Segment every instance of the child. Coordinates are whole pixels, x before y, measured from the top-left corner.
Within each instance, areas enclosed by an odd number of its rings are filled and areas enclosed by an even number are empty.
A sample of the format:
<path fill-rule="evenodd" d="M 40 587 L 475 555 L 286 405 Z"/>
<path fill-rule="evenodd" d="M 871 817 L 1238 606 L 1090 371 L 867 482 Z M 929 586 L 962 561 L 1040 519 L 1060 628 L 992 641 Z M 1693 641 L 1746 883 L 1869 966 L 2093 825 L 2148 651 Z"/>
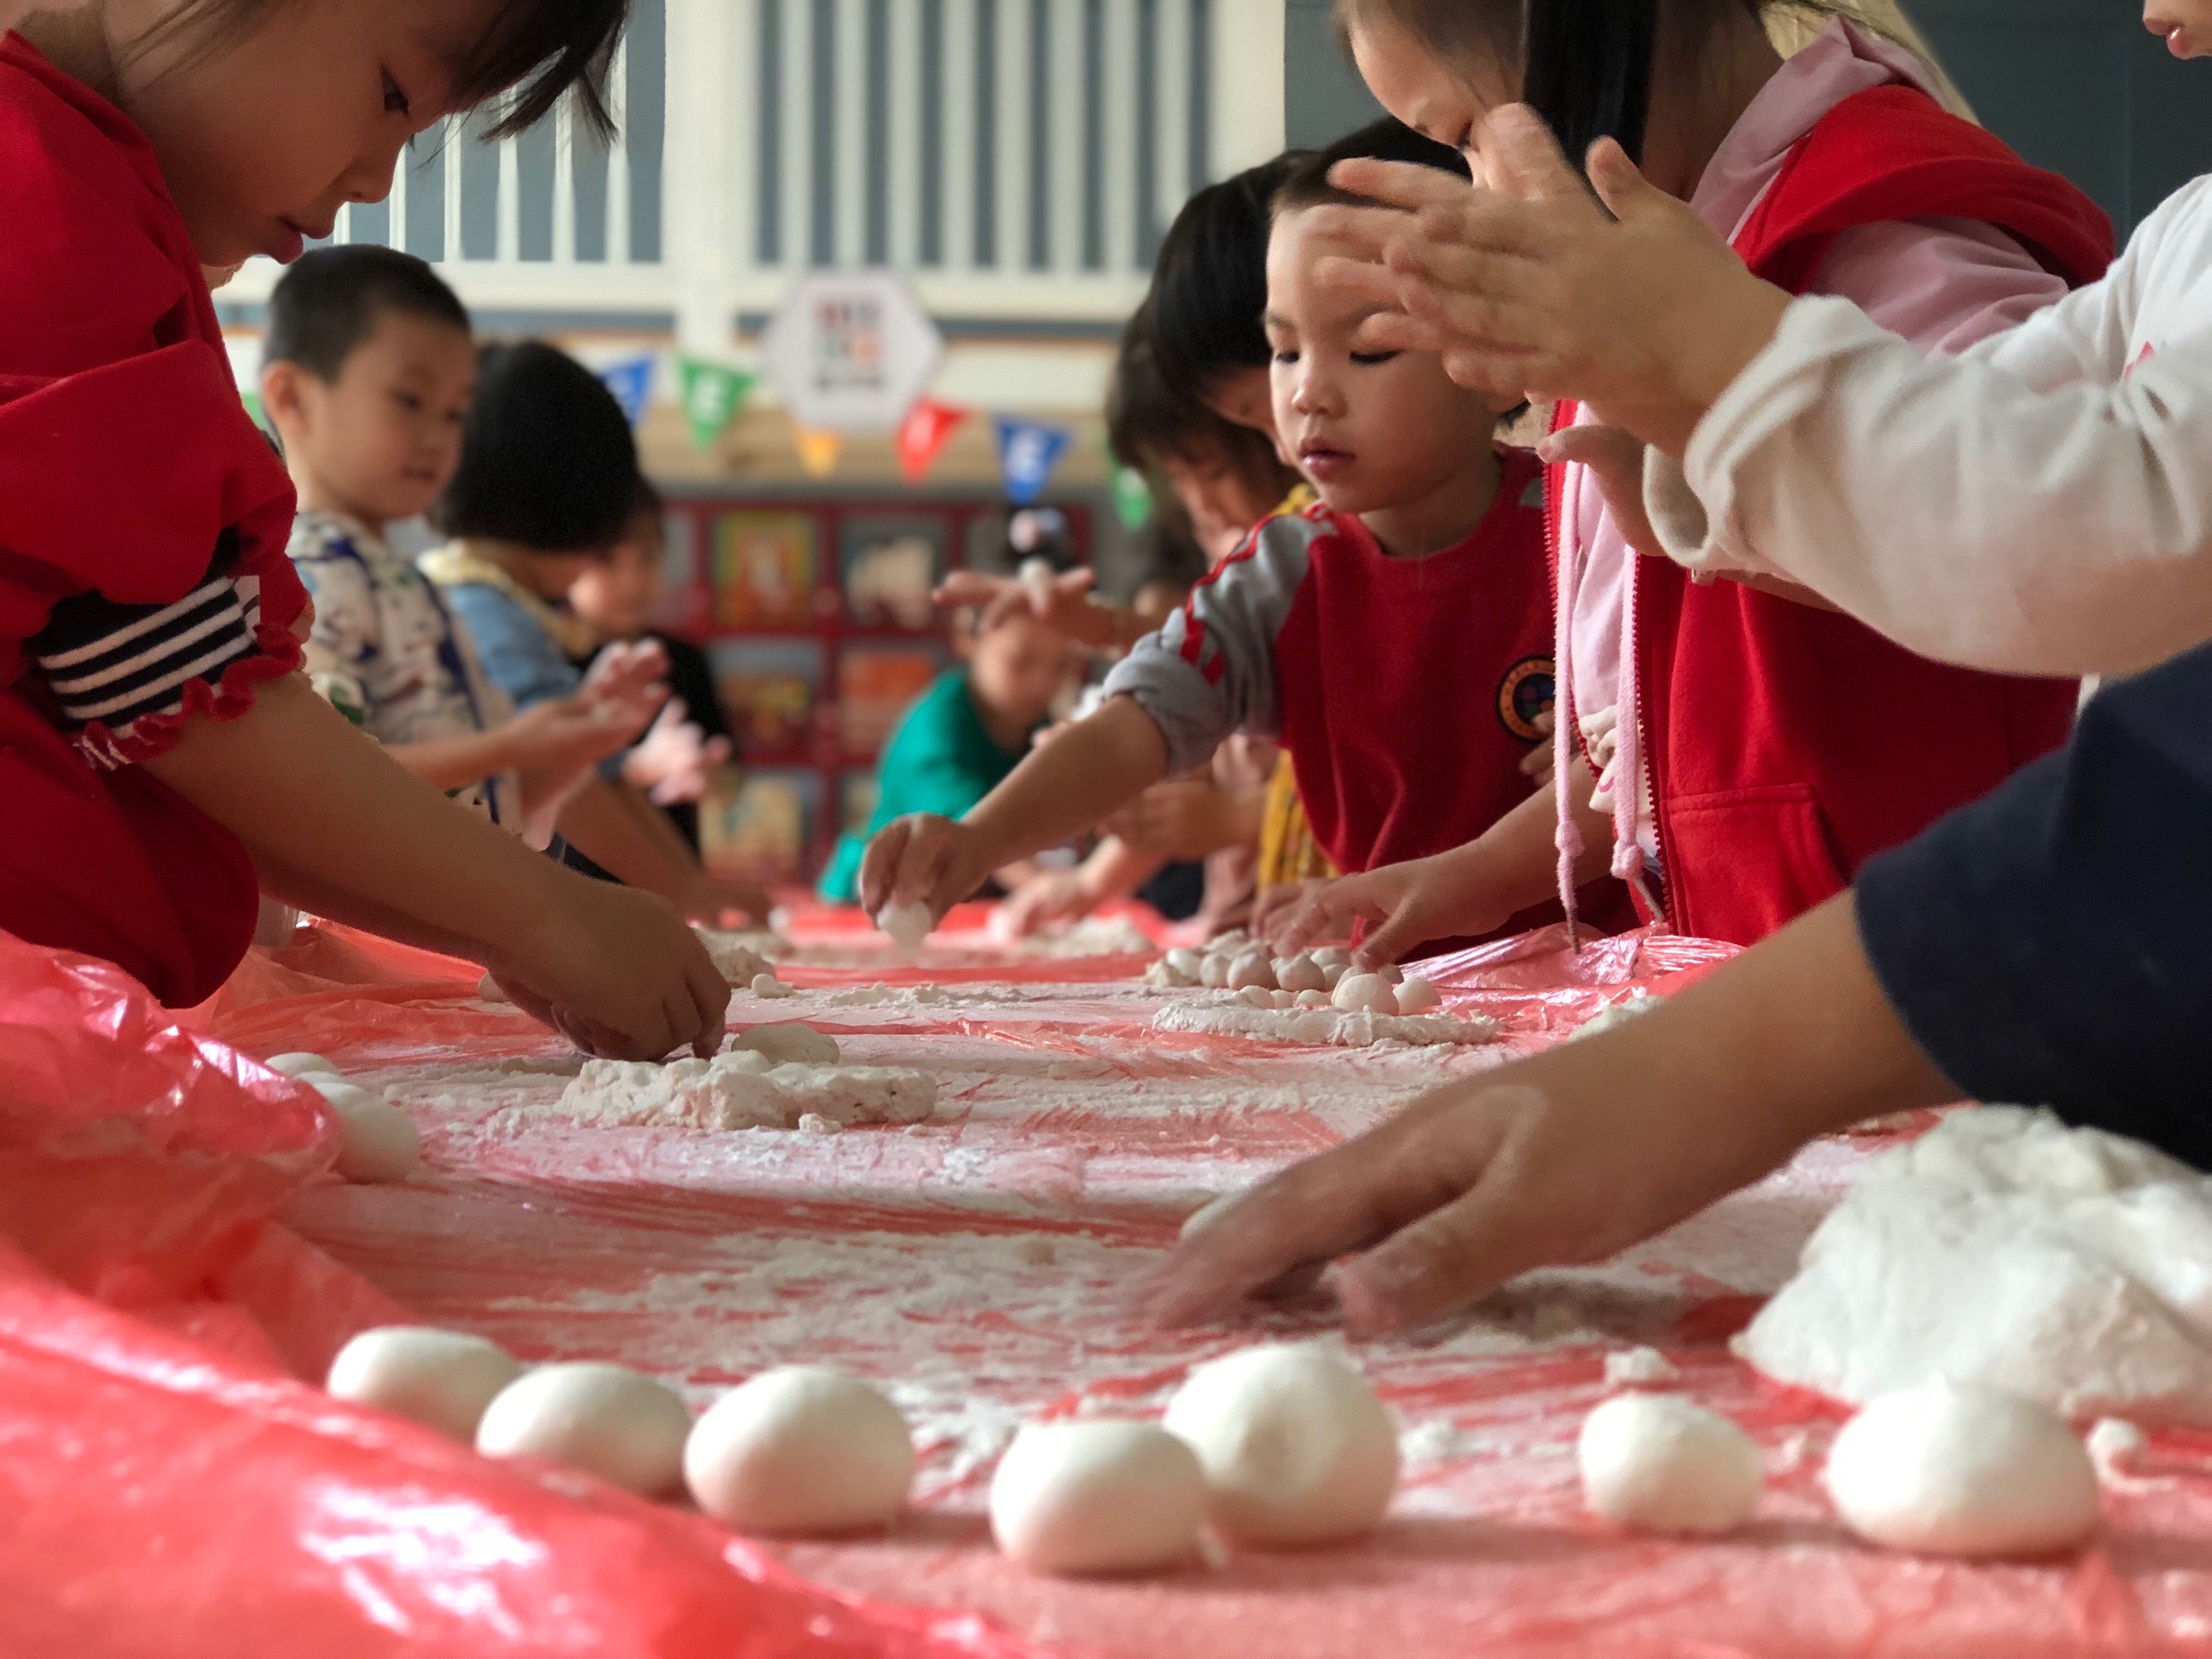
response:
<path fill-rule="evenodd" d="M 1021 763 L 1067 684 L 1074 662 L 1062 635 L 1019 609 L 1003 613 L 995 620 L 956 618 L 954 641 L 967 661 L 944 672 L 904 715 L 879 758 L 878 802 L 866 836 L 843 837 L 819 884 L 820 895 L 830 902 L 852 902 L 858 895 L 863 850 L 881 828 L 909 814 L 954 815 L 968 811 L 1000 784 Z M 1011 891 L 1036 873 L 1025 857 L 1015 854 L 978 871 L 976 885 L 993 873 Z M 871 915 L 883 908 L 881 899 L 866 906 Z"/>
<path fill-rule="evenodd" d="M 580 363 L 542 342 L 488 348 L 480 356 L 477 391 L 467 416 L 460 463 L 431 511 L 434 523 L 453 540 L 421 557 L 420 565 L 467 629 L 490 677 L 522 710 L 575 696 L 585 682 L 570 657 L 588 654 L 597 643 L 589 626 L 561 605 L 571 586 L 609 554 L 631 519 L 641 484 L 628 420 L 605 386 Z M 769 904 L 760 890 L 711 878 L 674 828 L 616 769 L 617 776 L 587 779 L 562 811 L 561 832 L 572 848 L 617 880 L 665 895 L 690 917 L 714 923 L 733 910 L 764 919 Z"/>
<path fill-rule="evenodd" d="M 305 253 L 278 283 L 270 298 L 262 383 L 263 404 L 279 432 L 300 503 L 289 551 L 315 606 L 305 656 L 314 688 L 418 776 L 498 823 L 545 846 L 555 815 L 588 767 L 633 741 L 652 708 L 569 698 L 545 702 L 520 718 L 483 672 L 427 579 L 383 539 L 386 524 L 421 514 L 453 475 L 477 356 L 465 308 L 426 264 L 404 253 L 366 244 Z"/>
<path fill-rule="evenodd" d="M 589 75 L 619 24 L 619 9 L 513 4 L 454 49 L 415 30 L 410 11 L 299 0 L 282 10 L 207 0 L 33 17 L 0 49 L 0 927 L 37 943 L 106 957 L 174 1006 L 204 1000 L 237 963 L 257 920 L 258 885 L 321 914 L 483 962 L 531 1010 L 595 1051 L 643 1056 L 718 1041 L 727 992 L 700 945 L 662 905 L 575 880 L 409 775 L 296 676 L 306 598 L 283 554 L 295 501 L 282 467 L 241 410 L 202 272 L 264 252 L 290 260 L 347 199 L 381 195 L 404 143 L 437 120 L 522 81 L 508 124 L 534 121 L 574 84 L 588 117 L 605 112 Z"/>
<path fill-rule="evenodd" d="M 2201 646 L 2090 701 L 2069 745 L 1864 870 L 1853 893 L 1830 902 L 1643 1020 L 1418 1103 L 1388 1128 L 1280 1177 L 1173 1264 L 1157 1304 L 1171 1319 L 1221 1310 L 1291 1265 L 1356 1253 L 1335 1277 L 1349 1320 L 1368 1331 L 1423 1323 L 1534 1266 L 1595 1260 L 1646 1237 L 1784 1161 L 1806 1139 L 1875 1115 L 1963 1097 L 2050 1103 L 2070 1121 L 2134 1136 L 2212 1169 L 2201 1083 L 2208 1065 L 2196 847 L 2212 813 L 2202 711 L 2212 699 L 2212 647 Z M 1796 299 L 1759 281 L 1609 144 L 1590 153 L 1590 177 L 1617 219 L 1579 215 L 1578 185 L 1525 110 L 1492 116 L 1486 136 L 1534 200 L 1484 202 L 1468 228 L 1517 253 L 1466 268 L 1493 298 L 1489 342 L 1467 364 L 1591 399 L 1645 439 L 1687 455 L 1689 478 L 1740 556 L 1753 532 L 1762 563 L 1998 661 L 2118 668 L 2212 634 L 2202 573 L 2212 556 L 2212 505 L 2199 455 L 2212 358 L 2198 338 L 2209 180 L 2191 183 L 2142 225 L 2109 277 L 1955 362 L 1929 362 L 1835 299 Z M 2181 58 L 2212 52 L 2212 3 L 2149 0 L 2145 24 Z M 1941 531 L 1944 578 L 1917 565 Z M 1796 490 L 1817 498 L 1817 514 L 1783 506 Z"/>
<path fill-rule="evenodd" d="M 1301 516 L 1273 519 L 1201 586 L 1185 609 L 1109 675 L 1105 707 L 1042 750 L 958 826 L 932 817 L 895 823 L 871 847 L 861 888 L 872 909 L 893 898 L 945 908 L 969 892 L 985 871 L 1097 823 L 1164 776 L 1190 771 L 1239 728 L 1280 737 L 1293 756 L 1315 834 L 1331 856 L 1352 868 L 1453 845 L 1520 802 L 1528 791 L 1521 769 L 1549 681 L 1547 594 L 1534 462 L 1492 446 L 1499 403 L 1453 386 L 1431 353 L 1364 353 L 1352 340 L 1362 313 L 1336 301 L 1316 280 L 1335 246 L 1314 233 L 1322 210 L 1344 198 L 1326 182 L 1332 151 L 1296 170 L 1279 194 L 1267 271 L 1275 424 L 1315 483 L 1322 503 Z M 1421 146 L 1431 165 L 1466 177 L 1460 157 L 1438 145 Z"/>

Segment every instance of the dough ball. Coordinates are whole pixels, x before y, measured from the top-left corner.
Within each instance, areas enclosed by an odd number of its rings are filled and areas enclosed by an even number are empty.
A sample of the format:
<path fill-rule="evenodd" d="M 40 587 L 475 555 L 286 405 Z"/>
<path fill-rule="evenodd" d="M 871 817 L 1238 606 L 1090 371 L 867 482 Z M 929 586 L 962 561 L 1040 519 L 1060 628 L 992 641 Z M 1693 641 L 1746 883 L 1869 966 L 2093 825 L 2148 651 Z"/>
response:
<path fill-rule="evenodd" d="M 1395 988 L 1397 1010 L 1402 1015 L 1417 1015 L 1435 1010 L 1442 1006 L 1442 996 L 1437 987 L 1427 980 L 1417 977 L 1404 979 Z"/>
<path fill-rule="evenodd" d="M 1384 963 L 1373 971 L 1386 982 L 1395 988 L 1401 984 L 1405 978 L 1404 971 L 1401 966 L 1395 963 Z"/>
<path fill-rule="evenodd" d="M 1206 1481 L 1197 1457 L 1184 1442 L 1152 1424 L 1095 1419 L 1027 1425 L 1021 1430 L 1000 1462 L 990 1489 L 989 1509 L 994 1535 L 1004 1553 L 1030 1571 L 1060 1576 L 1141 1572 L 1165 1568 L 1188 1557 L 1194 1549 L 1206 1507 Z"/>
<path fill-rule="evenodd" d="M 1206 1473 L 1212 1522 L 1228 1538 L 1255 1545 L 1302 1545 L 1345 1538 L 1370 1530 L 1382 1517 L 1395 1489 L 1400 1462 L 1398 1439 L 1389 1418 L 1364 1376 L 1337 1352 L 1316 1344 L 1267 1344 L 1248 1348 L 1197 1368 L 1170 1402 L 1163 1425 L 1194 1448 Z"/>
<path fill-rule="evenodd" d="M 1263 949 L 1249 949 L 1240 953 L 1231 962 L 1226 983 L 1231 989 L 1261 988 L 1271 991 L 1278 988 L 1272 959 Z"/>
<path fill-rule="evenodd" d="M 749 988 L 755 996 L 769 1000 L 778 1000 L 790 998 L 794 994 L 793 987 L 778 980 L 773 973 L 763 973 L 754 975 Z"/>
<path fill-rule="evenodd" d="M 670 1490 L 680 1478 L 690 1418 L 681 1400 L 660 1383 L 626 1367 L 593 1362 L 550 1364 L 525 1374 L 493 1399 L 477 1430 L 476 1449 L 488 1457 L 535 1456 L 582 1470 L 640 1495 L 652 1497 Z"/>
<path fill-rule="evenodd" d="M 2096 1421 L 2087 1438 L 2087 1447 L 2094 1465 L 2100 1473 L 2125 1468 L 2138 1461 L 2148 1449 L 2148 1439 L 2142 1428 L 2124 1419 L 2107 1417 Z"/>
<path fill-rule="evenodd" d="M 520 1375 L 521 1365 L 500 1346 L 481 1337 L 429 1328 L 394 1326 L 374 1328 L 357 1334 L 339 1351 L 329 1370 L 325 1388 L 333 1397 L 392 1413 L 445 1433 L 465 1444 L 473 1443 L 479 1422 L 490 1401 Z"/>
<path fill-rule="evenodd" d="M 1279 988 L 1293 993 L 1328 989 L 1327 973 L 1308 955 L 1301 954 L 1276 963 L 1273 967 Z"/>
<path fill-rule="evenodd" d="M 1224 953 L 1217 951 L 1207 952 L 1201 961 L 1198 975 L 1200 984 L 1208 988 L 1224 988 L 1228 984 L 1230 972 L 1234 958 Z"/>
<path fill-rule="evenodd" d="M 2036 1555 L 2073 1547 L 2092 1533 L 2100 1519 L 2097 1480 L 2088 1453 L 2062 1417 L 2047 1407 L 2000 1389 L 1941 1381 L 1878 1397 L 1858 1413 L 1836 1437 L 1826 1464 L 1825 1481 L 1839 1516 L 1850 1529 L 1872 1543 L 1920 1553 L 1966 1557 Z"/>
<path fill-rule="evenodd" d="M 1272 994 L 1272 1006 L 1278 1009 L 1287 1010 L 1295 1008 L 1297 1005 L 1297 997 L 1292 992 L 1279 989 Z"/>
<path fill-rule="evenodd" d="M 1243 988 L 1237 992 L 1237 1000 L 1244 1005 L 1261 1009 L 1273 1009 L 1275 1006 L 1276 993 L 1257 986 Z"/>
<path fill-rule="evenodd" d="M 752 1026 L 732 1039 L 732 1048 L 759 1053 L 777 1066 L 787 1064 L 829 1065 L 838 1062 L 842 1054 L 835 1039 L 801 1022 L 783 1022 Z"/>
<path fill-rule="evenodd" d="M 1040 556 L 1032 556 L 1023 560 L 1018 568 L 1018 578 L 1024 586 L 1032 590 L 1049 592 L 1054 583 L 1057 570 L 1050 559 Z"/>
<path fill-rule="evenodd" d="M 1393 1016 L 1398 1012 L 1398 1001 L 1393 988 L 1377 975 L 1353 972 L 1346 973 L 1334 986 L 1331 998 L 1334 1006 L 1344 1012 L 1364 1012 Z"/>
<path fill-rule="evenodd" d="M 1661 1533 L 1712 1535 L 1732 1531 L 1751 1517 L 1765 1480 L 1756 1444 L 1735 1423 L 1675 1395 L 1628 1394 L 1604 1401 L 1584 1419 L 1577 1449 L 1585 1500 L 1591 1511 L 1617 1524 Z"/>
<path fill-rule="evenodd" d="M 1657 1349 L 1648 1346 L 1638 1346 L 1607 1353 L 1604 1364 L 1604 1378 L 1607 1388 L 1660 1385 L 1680 1379 L 1679 1370 Z"/>
<path fill-rule="evenodd" d="M 1206 948 L 1210 951 L 1224 953 L 1233 957 L 1252 944 L 1253 937 L 1248 929 L 1236 928 L 1215 935 L 1207 941 Z"/>
<path fill-rule="evenodd" d="M 1310 990 L 1298 993 L 1295 1000 L 1297 1008 L 1309 1011 L 1324 1009 L 1331 1006 L 1329 994 L 1322 990 Z"/>
<path fill-rule="evenodd" d="M 404 1181 L 421 1165 L 421 1135 L 405 1111 L 357 1086 L 335 1078 L 311 1074 L 301 1079 L 317 1089 L 340 1117 L 343 1137 L 335 1167 L 341 1176 L 356 1182 L 379 1182 Z"/>
<path fill-rule="evenodd" d="M 343 1076 L 339 1068 L 328 1059 L 312 1052 L 300 1051 L 281 1054 L 262 1062 L 267 1068 L 296 1079 L 301 1079 L 318 1075 L 336 1079 Z"/>
<path fill-rule="evenodd" d="M 923 903 L 908 902 L 886 904 L 875 917 L 877 927 L 902 948 L 910 950 L 920 946 L 934 928 L 935 919 L 930 907 Z"/>
<path fill-rule="evenodd" d="M 1332 992 L 1352 970 L 1348 964 L 1331 963 L 1322 965 L 1326 988 Z"/>
<path fill-rule="evenodd" d="M 1353 958 L 1348 948 L 1339 945 L 1328 945 L 1314 949 L 1310 953 L 1311 959 L 1325 969 L 1341 969 L 1349 968 Z"/>
<path fill-rule="evenodd" d="M 684 1481 L 703 1511 L 739 1530 L 771 1534 L 825 1535 L 887 1526 L 904 1507 L 915 1473 L 915 1458 L 907 1425 L 890 1401 L 864 1382 L 832 1367 L 794 1364 L 765 1371 L 726 1395 L 699 1419 L 684 1448 Z"/>
<path fill-rule="evenodd" d="M 1167 951 L 1163 960 L 1168 974 L 1173 976 L 1173 983 L 1187 986 L 1198 984 L 1206 953 L 1194 947 L 1178 947 Z"/>

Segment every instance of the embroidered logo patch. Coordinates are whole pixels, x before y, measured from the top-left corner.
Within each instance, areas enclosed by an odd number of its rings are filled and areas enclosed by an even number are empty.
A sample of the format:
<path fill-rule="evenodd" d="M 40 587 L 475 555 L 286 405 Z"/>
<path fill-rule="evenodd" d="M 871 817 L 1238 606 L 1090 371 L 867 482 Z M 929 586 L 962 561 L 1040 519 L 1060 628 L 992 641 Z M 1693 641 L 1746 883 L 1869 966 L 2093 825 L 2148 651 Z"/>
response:
<path fill-rule="evenodd" d="M 1514 737 L 1529 744 L 1540 740 L 1544 734 L 1535 721 L 1553 706 L 1554 696 L 1554 662 L 1550 657 L 1530 657 L 1516 663 L 1500 680 L 1497 697 L 1497 711 L 1502 725 Z"/>

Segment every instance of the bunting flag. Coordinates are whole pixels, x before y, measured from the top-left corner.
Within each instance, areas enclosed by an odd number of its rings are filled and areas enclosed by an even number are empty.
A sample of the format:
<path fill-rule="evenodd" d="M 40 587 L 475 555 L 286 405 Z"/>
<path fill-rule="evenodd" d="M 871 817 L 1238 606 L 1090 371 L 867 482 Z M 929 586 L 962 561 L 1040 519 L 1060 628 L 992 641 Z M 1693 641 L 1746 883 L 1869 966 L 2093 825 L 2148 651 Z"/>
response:
<path fill-rule="evenodd" d="M 793 434 L 802 465 L 809 477 L 817 479 L 827 478 L 835 471 L 843 445 L 843 434 L 836 430 L 795 428 Z"/>
<path fill-rule="evenodd" d="M 610 364 L 599 371 L 599 376 L 619 404 L 633 429 L 641 422 L 650 395 L 655 364 L 653 354 L 647 353 Z"/>
<path fill-rule="evenodd" d="M 1017 417 L 994 416 L 1002 477 L 1007 498 L 1016 505 L 1029 505 L 1039 499 L 1054 469 L 1073 437 L 1068 428 Z"/>
<path fill-rule="evenodd" d="M 679 356 L 678 364 L 684 408 L 692 443 L 702 451 L 711 451 L 740 411 L 758 377 L 755 374 L 687 356 Z"/>
<path fill-rule="evenodd" d="M 1152 514 L 1153 502 L 1152 489 L 1145 474 L 1139 470 L 1126 466 L 1116 466 L 1112 473 L 1111 498 L 1118 518 L 1125 527 L 1133 531 L 1141 528 Z"/>
<path fill-rule="evenodd" d="M 909 485 L 918 486 L 924 483 L 938 456 L 959 426 L 968 418 L 971 411 L 926 396 L 917 397 L 896 430 L 896 447 L 902 474 Z"/>

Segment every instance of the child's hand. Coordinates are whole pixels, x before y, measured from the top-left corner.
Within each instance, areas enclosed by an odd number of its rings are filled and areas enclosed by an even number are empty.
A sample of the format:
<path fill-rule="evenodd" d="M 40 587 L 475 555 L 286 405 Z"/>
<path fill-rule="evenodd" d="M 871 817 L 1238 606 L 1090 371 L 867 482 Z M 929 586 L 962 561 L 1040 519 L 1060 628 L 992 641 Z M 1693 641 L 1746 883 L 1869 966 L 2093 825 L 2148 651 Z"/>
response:
<path fill-rule="evenodd" d="M 520 1007 L 557 1030 L 587 1054 L 609 1058 L 656 1060 L 681 1048 L 710 1057 L 721 1042 L 730 988 L 698 939 L 665 900 L 637 890 L 578 876 L 561 883 L 562 901 L 544 916 L 543 929 L 516 946 L 490 952 L 486 963 L 495 981 Z"/>
<path fill-rule="evenodd" d="M 982 631 L 986 631 L 1011 612 L 1025 611 L 1066 637 L 1099 650 L 1122 643 L 1126 614 L 1096 601 L 1091 595 L 1096 574 L 1085 566 L 1056 574 L 1049 586 L 1034 586 L 1018 579 L 962 569 L 950 574 L 932 595 L 940 606 L 981 606 Z"/>
<path fill-rule="evenodd" d="M 1615 423 L 1679 456 L 1702 413 L 1771 337 L 1790 296 L 1756 278 L 1688 206 L 1649 184 L 1614 140 L 1600 140 L 1587 157 L 1590 191 L 1561 155 L 1541 117 L 1519 105 L 1498 108 L 1484 120 L 1480 147 L 1489 165 L 1491 189 L 1474 188 L 1420 166 L 1362 160 L 1338 163 L 1331 180 L 1387 208 L 1324 207 L 1315 233 L 1355 245 L 1360 257 L 1323 259 L 1320 280 L 1385 308 L 1363 328 L 1363 349 L 1439 350 L 1453 379 L 1475 390 L 1578 399 L 1604 408 Z"/>
<path fill-rule="evenodd" d="M 1254 839 L 1257 830 L 1242 801 L 1202 778 L 1158 784 L 1147 789 L 1127 807 L 1105 820 L 1101 830 L 1143 852 L 1172 859 L 1197 860 L 1218 850 Z"/>
<path fill-rule="evenodd" d="M 644 735 L 623 760 L 623 780 L 661 806 L 699 799 L 707 791 L 712 771 L 729 760 L 732 751 L 728 738 L 707 738 L 702 727 L 686 719 L 687 710 L 683 700 L 671 697 Z"/>
<path fill-rule="evenodd" d="M 764 890 L 754 884 L 717 878 L 703 872 L 686 884 L 678 896 L 678 908 L 687 920 L 711 927 L 728 928 L 765 925 L 773 902 Z"/>
<path fill-rule="evenodd" d="M 982 837 L 973 829 L 937 815 L 922 813 L 896 818 L 879 830 L 866 849 L 859 878 L 859 895 L 863 909 L 872 917 L 892 902 L 924 902 L 939 921 L 951 908 L 973 893 L 1000 861 L 982 844 Z"/>
<path fill-rule="evenodd" d="M 1363 969 L 1389 963 L 1426 940 L 1458 935 L 1486 933 L 1503 925 L 1511 912 L 1501 906 L 1490 888 L 1485 860 L 1471 846 L 1316 885 L 1276 933 L 1275 946 L 1285 955 L 1303 951 L 1316 944 L 1349 938 L 1356 923 L 1366 922 L 1370 929 L 1354 953 Z"/>
<path fill-rule="evenodd" d="M 1254 936 L 1275 944 L 1285 926 L 1303 906 L 1314 889 L 1324 884 L 1311 880 L 1279 882 L 1261 890 L 1256 897 L 1249 928 Z"/>
<path fill-rule="evenodd" d="M 1531 780 L 1534 791 L 1540 793 L 1552 790 L 1554 777 L 1556 753 L 1551 739 L 1556 730 L 1553 709 L 1547 708 L 1538 714 L 1531 723 L 1539 732 L 1542 738 L 1522 760 L 1519 769 L 1522 775 Z"/>
<path fill-rule="evenodd" d="M 641 732 L 666 699 L 668 665 L 665 648 L 656 640 L 619 641 L 605 647 L 586 670 L 580 693 L 586 699 L 629 720 L 632 737 Z"/>
<path fill-rule="evenodd" d="M 630 739 L 632 727 L 624 714 L 580 696 L 544 702 L 521 712 L 497 730 L 507 746 L 508 763 L 517 772 L 542 775 L 563 774 L 574 778 L 598 762 L 622 750 Z"/>
<path fill-rule="evenodd" d="M 994 927 L 1013 940 L 1025 938 L 1054 923 L 1078 920 L 1090 913 L 1099 902 L 1081 869 L 1045 871 L 1032 877 L 1010 896 L 994 918 Z"/>

